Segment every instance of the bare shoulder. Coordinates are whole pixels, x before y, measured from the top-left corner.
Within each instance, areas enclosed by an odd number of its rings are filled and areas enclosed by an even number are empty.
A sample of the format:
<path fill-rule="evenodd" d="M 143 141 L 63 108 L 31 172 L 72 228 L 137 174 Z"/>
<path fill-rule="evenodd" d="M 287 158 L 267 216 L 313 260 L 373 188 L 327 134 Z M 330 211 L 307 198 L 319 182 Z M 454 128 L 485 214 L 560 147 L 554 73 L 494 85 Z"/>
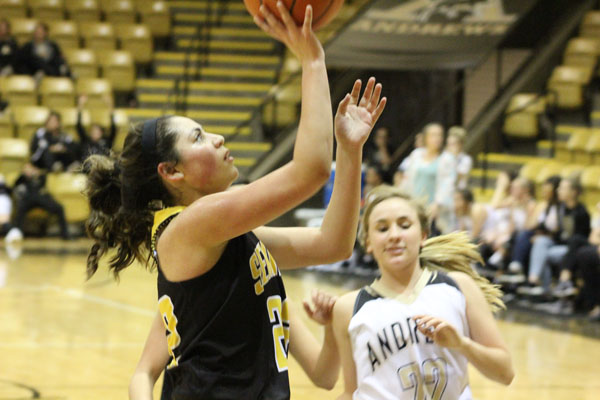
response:
<path fill-rule="evenodd" d="M 475 281 L 467 274 L 463 272 L 455 271 L 451 271 L 446 274 L 453 279 L 459 286 L 462 291 L 471 293 L 475 290 L 479 290 L 477 285 Z"/>

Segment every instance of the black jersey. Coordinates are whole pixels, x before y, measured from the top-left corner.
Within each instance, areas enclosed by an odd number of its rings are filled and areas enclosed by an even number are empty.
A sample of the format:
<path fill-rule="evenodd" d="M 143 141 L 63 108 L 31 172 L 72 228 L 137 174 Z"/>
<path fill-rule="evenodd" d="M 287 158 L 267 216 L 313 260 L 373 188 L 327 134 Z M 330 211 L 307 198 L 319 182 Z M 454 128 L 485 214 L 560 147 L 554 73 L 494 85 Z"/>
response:
<path fill-rule="evenodd" d="M 221 257 L 212 269 L 199 277 L 179 282 L 168 281 L 159 268 L 158 281 L 159 309 L 165 324 L 168 344 L 171 357 L 165 373 L 166 384 L 171 388 L 171 399 L 204 399 L 208 400 L 233 399 L 289 399 L 290 395 L 287 368 L 287 358 L 289 339 L 289 327 L 286 298 L 283 283 L 275 261 L 262 242 L 252 232 L 230 239 Z M 153 250 L 160 231 L 183 209 L 179 207 L 157 213 L 153 230 Z"/>

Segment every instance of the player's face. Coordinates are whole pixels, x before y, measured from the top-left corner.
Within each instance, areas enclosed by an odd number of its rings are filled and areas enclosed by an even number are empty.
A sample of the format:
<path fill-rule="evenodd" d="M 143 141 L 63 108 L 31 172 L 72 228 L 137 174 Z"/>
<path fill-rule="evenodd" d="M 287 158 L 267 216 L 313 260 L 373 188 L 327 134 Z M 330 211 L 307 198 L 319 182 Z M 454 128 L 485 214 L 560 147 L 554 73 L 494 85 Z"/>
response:
<path fill-rule="evenodd" d="M 219 192 L 227 189 L 238 176 L 237 168 L 233 164 L 233 159 L 230 155 L 229 151 L 224 145 L 224 138 L 220 135 L 212 134 L 204 131 L 201 125 L 188 118 L 182 117 L 173 117 L 172 122 L 179 133 L 176 146 L 179 156 L 179 163 L 174 167 L 183 173 L 185 183 L 193 190 L 202 195 Z"/>
<path fill-rule="evenodd" d="M 377 261 L 382 273 L 395 273 L 407 269 L 416 267 L 421 245 L 425 239 L 416 210 L 408 201 L 400 198 L 391 198 L 383 201 L 374 207 L 369 217 L 369 225 L 367 239 L 367 250 Z"/>

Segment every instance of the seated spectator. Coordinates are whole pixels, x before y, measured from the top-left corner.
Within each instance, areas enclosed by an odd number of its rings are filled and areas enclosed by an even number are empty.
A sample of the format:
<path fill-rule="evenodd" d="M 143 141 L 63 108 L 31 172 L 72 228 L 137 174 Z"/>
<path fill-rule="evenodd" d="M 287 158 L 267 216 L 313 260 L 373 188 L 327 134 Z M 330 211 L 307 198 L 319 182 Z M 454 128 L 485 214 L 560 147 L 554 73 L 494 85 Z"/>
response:
<path fill-rule="evenodd" d="M 14 73 L 17 59 L 17 54 L 18 48 L 17 43 L 11 33 L 11 27 L 9 21 L 3 18 L 0 21 L 0 76 L 5 76 Z"/>
<path fill-rule="evenodd" d="M 581 248 L 592 246 L 595 250 L 600 244 L 600 213 L 592 221 L 591 226 L 591 231 L 589 237 L 585 238 L 579 235 L 575 235 L 568 240 L 568 251 L 561 262 L 559 280 L 557 285 L 552 292 L 557 297 L 567 297 L 576 294 L 577 290 L 573 282 L 576 277 L 581 277 L 582 268 L 584 264 L 576 262 L 581 259 L 581 254 L 578 258 L 577 254 Z M 596 204 L 597 213 L 600 212 L 600 202 Z M 600 285 L 595 289 L 600 291 Z M 582 257 L 586 259 L 590 258 L 586 256 Z M 590 261 L 593 265 L 593 260 Z"/>
<path fill-rule="evenodd" d="M 35 167 L 51 171 L 59 171 L 72 170 L 78 165 L 79 155 L 79 146 L 70 136 L 62 131 L 61 120 L 60 114 L 54 111 L 51 111 L 46 121 L 45 126 L 38 129 L 33 136 L 30 145 L 31 161 Z"/>
<path fill-rule="evenodd" d="M 453 155 L 456 160 L 456 187 L 459 189 L 467 189 L 469 174 L 471 170 L 473 162 L 471 157 L 463 151 L 464 141 L 466 137 L 466 130 L 459 126 L 454 126 L 449 129 L 446 148 L 446 151 Z"/>
<path fill-rule="evenodd" d="M 6 184 L 4 176 L 0 173 L 0 237 L 5 235 L 11 230 L 10 220 L 12 212 L 12 206 L 11 191 Z"/>
<path fill-rule="evenodd" d="M 582 190 L 576 178 L 563 178 L 559 184 L 558 193 L 559 204 L 558 213 L 558 230 L 553 236 L 534 236 L 530 255 L 528 281 L 531 287 L 522 287 L 519 293 L 533 295 L 540 295 L 548 292 L 552 278 L 551 266 L 557 266 L 562 260 L 568 250 L 567 242 L 576 235 L 586 238 L 590 235 L 590 217 L 584 205 L 579 200 Z"/>
<path fill-rule="evenodd" d="M 482 231 L 489 228 L 486 224 L 487 212 L 486 205 L 479 203 L 475 203 L 473 193 L 468 189 L 458 189 L 454 195 L 454 212 L 455 214 L 453 231 L 464 231 L 468 233 L 473 242 L 477 242 L 480 236 Z"/>
<path fill-rule="evenodd" d="M 81 154 L 81 163 L 89 156 L 95 154 L 108 155 L 111 151 L 116 133 L 116 127 L 112 110 L 112 101 L 109 97 L 105 100 L 111 111 L 111 124 L 108 136 L 106 135 L 103 127 L 98 124 L 92 124 L 88 135 L 82 123 L 82 109 L 84 108 L 88 98 L 84 95 L 79 97 L 78 101 L 77 132 L 80 140 Z"/>
<path fill-rule="evenodd" d="M 409 156 L 410 157 L 403 182 L 403 189 L 414 198 L 422 201 L 427 205 L 430 216 L 434 223 L 432 232 L 445 233 L 452 227 L 453 209 L 453 195 L 455 186 L 456 172 L 454 158 L 446 152 L 442 152 L 444 140 L 444 131 L 442 125 L 432 122 L 423 128 L 425 148 L 416 148 Z"/>
<path fill-rule="evenodd" d="M 378 164 L 387 173 L 391 164 L 393 151 L 389 139 L 389 127 L 379 127 L 375 132 L 373 140 L 368 142 L 365 148 L 365 160 L 370 164 Z"/>
<path fill-rule="evenodd" d="M 14 231 L 22 236 L 23 225 L 27 212 L 34 208 L 41 208 L 49 213 L 58 217 L 59 221 L 62 239 L 69 240 L 69 235 L 63 207 L 48 193 L 45 187 L 46 181 L 46 176 L 44 172 L 37 168 L 32 163 L 27 163 L 24 167 L 22 173 L 17 180 L 14 187 L 16 211 L 14 223 L 14 227 L 9 234 Z"/>
<path fill-rule="evenodd" d="M 576 254 L 575 261 L 577 267 L 581 273 L 581 279 L 582 287 L 580 293 L 585 305 L 591 309 L 588 315 L 589 319 L 595 321 L 600 321 L 600 227 L 597 223 L 594 228 L 594 237 L 590 236 L 590 244 L 586 246 L 579 248 Z"/>
<path fill-rule="evenodd" d="M 536 222 L 532 229 L 521 230 L 517 231 L 514 238 L 510 264 L 509 263 L 508 271 L 513 274 L 518 275 L 525 271 L 529 264 L 529 259 L 533 236 L 545 236 L 552 237 L 557 234 L 559 228 L 558 221 L 559 204 L 558 193 L 558 189 L 561 179 L 559 176 L 551 176 L 542 184 L 541 191 L 541 201 L 537 204 L 534 212 L 531 218 Z"/>
<path fill-rule="evenodd" d="M 530 217 L 534 212 L 535 206 L 533 183 L 526 179 L 518 177 L 511 180 L 509 173 L 501 172 L 497 178 L 495 191 L 490 206 L 486 209 L 485 218 L 481 216 L 478 220 L 484 220 L 479 236 L 481 244 L 480 250 L 487 265 L 495 269 L 504 269 L 508 256 L 512 237 L 515 232 L 532 227 L 533 223 Z"/>
<path fill-rule="evenodd" d="M 42 23 L 37 23 L 32 40 L 26 43 L 21 49 L 19 53 L 19 73 L 31 75 L 41 78 L 43 76 L 70 76 L 68 67 L 63 57 L 59 46 L 53 41 L 48 39 L 48 28 L 46 24 Z"/>

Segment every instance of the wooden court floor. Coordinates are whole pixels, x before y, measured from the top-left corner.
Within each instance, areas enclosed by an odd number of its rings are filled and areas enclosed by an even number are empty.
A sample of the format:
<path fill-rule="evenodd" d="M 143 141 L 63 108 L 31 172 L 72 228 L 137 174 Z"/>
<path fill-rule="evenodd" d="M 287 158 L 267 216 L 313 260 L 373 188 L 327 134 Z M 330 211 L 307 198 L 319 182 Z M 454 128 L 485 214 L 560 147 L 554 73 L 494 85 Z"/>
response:
<path fill-rule="evenodd" d="M 83 399 L 87 400 L 126 399 L 128 382 L 143 346 L 155 309 L 156 291 L 155 276 L 138 266 L 131 267 L 123 273 L 119 284 L 115 283 L 104 269 L 88 282 L 84 280 L 86 240 L 62 243 L 58 240 L 30 240 L 19 249 L 6 249 L 0 242 L 0 399 Z M 511 386 L 506 388 L 487 380 L 474 370 L 469 371 L 474 398 L 494 400 L 524 399 L 572 400 L 600 400 L 600 339 L 573 333 L 569 328 L 560 330 L 502 320 L 500 327 L 513 355 L 517 375 Z M 333 277 L 312 271 L 295 271 L 284 275 L 288 296 L 295 301 L 303 300 L 315 286 L 337 294 L 355 289 L 365 282 L 341 276 Z M 289 363 L 293 400 L 335 399 L 340 392 L 341 381 L 331 393 L 315 388 L 293 360 Z M 315 335 L 321 335 L 320 328 L 308 321 Z M 157 385 L 155 398 L 159 398 Z"/>

